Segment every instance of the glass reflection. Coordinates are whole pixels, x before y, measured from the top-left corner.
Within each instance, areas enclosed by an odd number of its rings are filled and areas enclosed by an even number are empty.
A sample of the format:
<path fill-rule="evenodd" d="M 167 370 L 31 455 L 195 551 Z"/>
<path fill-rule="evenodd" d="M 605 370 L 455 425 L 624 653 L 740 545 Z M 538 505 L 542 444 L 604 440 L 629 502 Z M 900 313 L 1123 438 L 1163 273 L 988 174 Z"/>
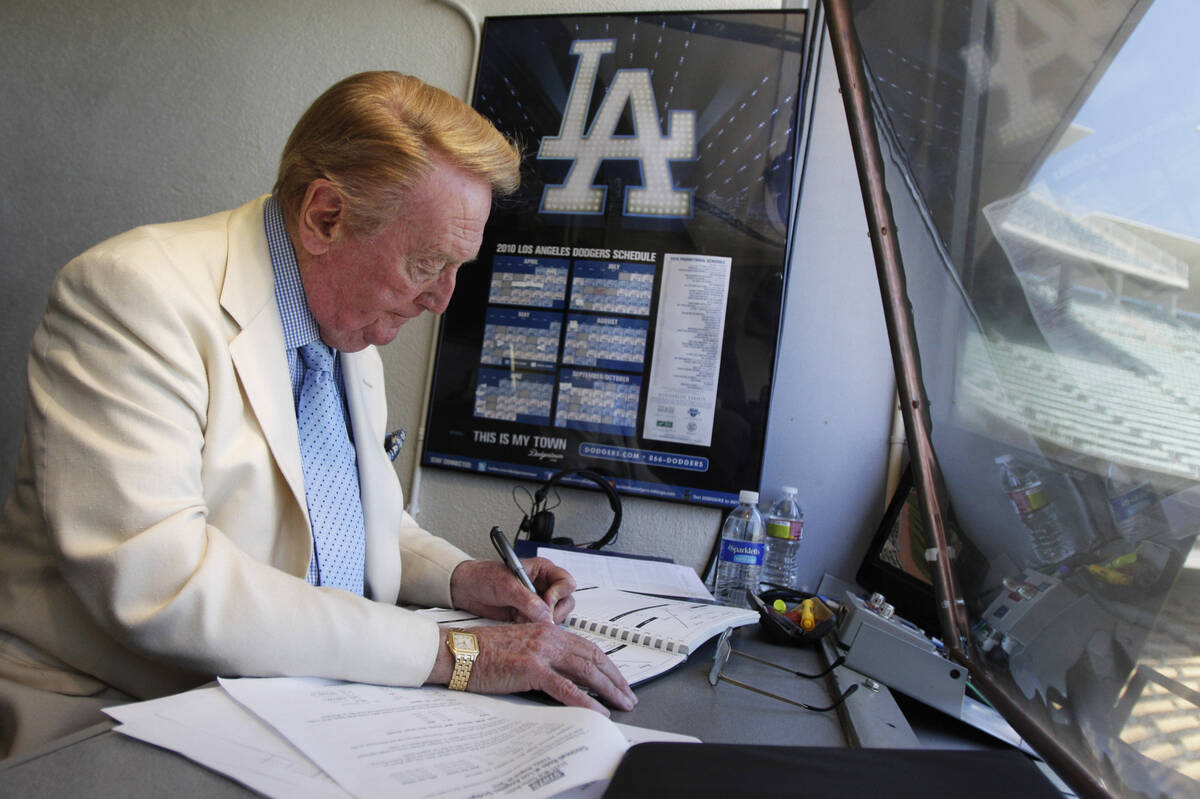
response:
<path fill-rule="evenodd" d="M 1192 550 L 1200 520 L 1200 271 L 1200 157 L 1200 57 L 1189 36 L 1200 24 L 1200 6 L 1188 0 L 1104 2 L 1100 0 L 1014 0 L 905 4 L 859 1 L 854 6 L 885 152 L 934 426 L 934 438 L 958 532 L 984 556 L 988 566 L 963 586 L 978 656 L 1045 727 L 1090 763 L 1116 796 L 1200 796 L 1200 552 Z"/>

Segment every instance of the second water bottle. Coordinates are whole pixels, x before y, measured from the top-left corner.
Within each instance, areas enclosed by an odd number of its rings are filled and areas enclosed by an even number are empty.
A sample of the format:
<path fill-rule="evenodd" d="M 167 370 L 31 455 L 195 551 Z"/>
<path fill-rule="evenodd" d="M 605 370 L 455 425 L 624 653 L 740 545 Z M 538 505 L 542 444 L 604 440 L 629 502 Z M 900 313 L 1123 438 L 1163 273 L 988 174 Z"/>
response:
<path fill-rule="evenodd" d="M 799 557 L 804 525 L 804 515 L 796 499 L 797 489 L 791 486 L 784 486 L 780 497 L 771 506 L 765 516 L 766 529 L 764 561 L 760 579 L 763 589 L 778 588 L 796 589 L 798 585 Z"/>

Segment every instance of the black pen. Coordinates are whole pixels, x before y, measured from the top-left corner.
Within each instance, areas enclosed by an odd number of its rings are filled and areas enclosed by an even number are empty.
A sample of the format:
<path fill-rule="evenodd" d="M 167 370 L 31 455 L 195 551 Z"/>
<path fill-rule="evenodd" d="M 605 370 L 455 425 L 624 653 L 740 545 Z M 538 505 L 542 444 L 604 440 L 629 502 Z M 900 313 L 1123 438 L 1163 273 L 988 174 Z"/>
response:
<path fill-rule="evenodd" d="M 521 582 L 525 587 L 536 595 L 537 591 L 512 547 L 500 527 L 496 526 L 491 529 L 490 534 L 492 544 L 506 565 Z"/>

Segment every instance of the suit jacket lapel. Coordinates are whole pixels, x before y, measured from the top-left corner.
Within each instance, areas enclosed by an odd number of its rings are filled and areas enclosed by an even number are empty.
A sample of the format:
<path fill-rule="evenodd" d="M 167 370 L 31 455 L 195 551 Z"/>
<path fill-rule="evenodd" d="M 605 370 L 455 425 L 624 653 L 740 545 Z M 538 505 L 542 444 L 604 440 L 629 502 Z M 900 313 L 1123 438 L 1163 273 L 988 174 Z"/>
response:
<path fill-rule="evenodd" d="M 356 353 L 342 353 L 343 380 L 356 449 L 366 540 L 366 567 L 365 580 L 368 596 L 377 600 L 394 603 L 399 590 L 400 553 L 396 532 L 403 517 L 403 501 L 397 476 L 383 446 L 383 431 L 373 421 L 373 406 L 382 414 L 383 373 L 381 361 L 376 350 L 372 347 Z"/>
<path fill-rule="evenodd" d="M 306 518 L 308 514 L 295 412 L 284 348 L 282 326 L 274 291 L 274 280 L 263 222 L 264 196 L 237 209 L 230 215 L 228 260 L 221 295 L 221 305 L 243 329 L 230 344 L 230 352 L 236 372 L 274 458 Z"/>

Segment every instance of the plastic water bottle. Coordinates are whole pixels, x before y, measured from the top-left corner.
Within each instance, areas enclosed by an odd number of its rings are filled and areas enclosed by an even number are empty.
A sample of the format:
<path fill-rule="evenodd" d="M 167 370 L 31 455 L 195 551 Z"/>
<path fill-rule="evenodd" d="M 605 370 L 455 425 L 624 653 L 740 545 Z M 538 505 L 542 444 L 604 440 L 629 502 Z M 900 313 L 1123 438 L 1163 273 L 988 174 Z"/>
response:
<path fill-rule="evenodd" d="M 783 486 L 781 495 L 771 506 L 765 516 L 765 550 L 762 570 L 760 576 L 760 590 L 766 590 L 772 587 L 797 588 L 798 582 L 799 552 L 803 535 L 804 515 L 796 499 L 797 489 L 791 486 Z"/>
<path fill-rule="evenodd" d="M 1168 525 L 1158 494 L 1149 482 L 1138 481 L 1110 461 L 1105 480 L 1105 487 L 1111 516 L 1118 535 L 1133 547 L 1141 540 L 1166 532 Z"/>
<path fill-rule="evenodd" d="M 1051 565 L 1061 562 L 1075 553 L 1073 543 L 1063 526 L 1053 502 L 1043 482 L 1043 478 L 1032 465 L 1019 461 L 1009 453 L 996 458 L 995 462 L 1001 467 L 1001 481 L 1016 513 L 1029 532 L 1033 553 L 1034 565 Z"/>
<path fill-rule="evenodd" d="M 718 603 L 731 606 L 750 607 L 750 603 L 746 596 L 746 591 L 757 592 L 763 557 L 764 524 L 757 507 L 758 495 L 756 491 L 742 490 L 739 495 L 739 504 L 727 517 L 722 528 L 718 565 L 714 595 Z"/>

